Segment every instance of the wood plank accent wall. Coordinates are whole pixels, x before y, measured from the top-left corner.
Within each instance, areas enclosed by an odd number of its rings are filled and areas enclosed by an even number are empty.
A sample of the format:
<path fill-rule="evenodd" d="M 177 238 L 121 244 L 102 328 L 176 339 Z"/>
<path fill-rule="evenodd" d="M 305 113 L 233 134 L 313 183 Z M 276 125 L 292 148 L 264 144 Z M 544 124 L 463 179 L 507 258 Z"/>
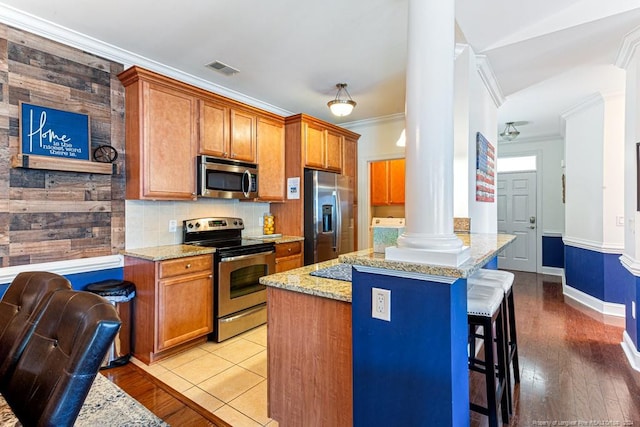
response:
<path fill-rule="evenodd" d="M 75 48 L 58 43 L 0 23 L 0 267 L 12 266 L 111 255 L 124 248 L 124 172 L 124 89 L 117 77 L 123 66 Z M 90 115 L 91 148 L 106 144 L 113 146 L 118 151 L 117 172 L 113 175 L 10 168 L 10 158 L 18 153 L 19 141 L 19 101 Z"/>

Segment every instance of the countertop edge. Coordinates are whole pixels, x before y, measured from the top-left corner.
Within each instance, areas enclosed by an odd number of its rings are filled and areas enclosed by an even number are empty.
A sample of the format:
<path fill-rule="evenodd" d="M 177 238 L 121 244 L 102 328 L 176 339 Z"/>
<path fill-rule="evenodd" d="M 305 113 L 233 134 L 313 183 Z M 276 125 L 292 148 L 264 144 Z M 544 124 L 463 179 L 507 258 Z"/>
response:
<path fill-rule="evenodd" d="M 435 265 L 411 263 L 384 260 L 384 254 L 373 255 L 373 248 L 342 255 L 337 259 L 302 267 L 284 272 L 262 277 L 259 283 L 272 287 L 340 301 L 351 302 L 351 282 L 325 278 L 310 275 L 311 272 L 337 265 L 341 263 L 379 268 L 420 274 L 458 279 L 468 277 L 481 268 L 500 252 L 506 248 L 515 240 L 516 236 L 504 234 L 467 234 L 461 235 L 463 242 L 473 244 L 474 236 L 476 241 L 476 249 L 472 254 L 472 258 L 458 267 L 446 267 Z"/>
<path fill-rule="evenodd" d="M 168 245 L 152 247 L 139 248 L 124 250 L 119 253 L 124 256 L 142 259 L 152 261 L 158 261 L 202 255 L 206 255 L 215 253 L 215 248 L 201 246 L 178 244 L 174 245 Z"/>

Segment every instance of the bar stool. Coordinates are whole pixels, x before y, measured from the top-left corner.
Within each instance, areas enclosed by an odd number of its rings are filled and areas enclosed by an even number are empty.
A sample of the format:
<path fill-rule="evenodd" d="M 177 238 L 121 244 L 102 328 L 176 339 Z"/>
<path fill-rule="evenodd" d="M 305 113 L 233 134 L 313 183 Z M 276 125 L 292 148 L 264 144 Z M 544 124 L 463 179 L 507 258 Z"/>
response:
<path fill-rule="evenodd" d="M 509 414 L 513 415 L 513 394 L 511 378 L 511 366 L 513 366 L 513 377 L 516 384 L 520 382 L 519 366 L 517 342 L 517 333 L 515 315 L 514 299 L 512 289 L 514 278 L 514 274 L 510 272 L 500 270 L 482 269 L 466 279 L 469 286 L 479 285 L 502 289 L 504 293 L 503 308 L 504 315 L 505 345 L 507 357 L 506 377 Z"/>
<path fill-rule="evenodd" d="M 496 288 L 478 285 L 468 285 L 467 294 L 467 306 L 470 350 L 468 358 L 468 365 L 470 370 L 484 374 L 485 379 L 487 404 L 486 408 L 470 401 L 470 410 L 489 416 L 489 427 L 498 427 L 498 407 L 501 406 L 502 418 L 503 422 L 508 422 L 509 416 L 509 405 L 506 387 L 506 353 L 504 333 L 503 306 L 504 294 L 502 290 Z M 484 360 L 478 358 L 475 352 L 475 342 L 476 338 L 482 339 L 484 348 Z M 482 333 L 478 332 L 481 326 Z"/>
<path fill-rule="evenodd" d="M 515 383 L 520 383 L 519 362 L 518 354 L 517 337 L 516 321 L 514 299 L 512 288 L 514 277 L 513 273 L 501 270 L 481 269 L 466 280 L 468 285 L 479 285 L 500 288 L 504 291 L 505 308 L 504 310 L 506 314 L 505 319 L 506 327 L 505 325 L 508 353 L 508 366 L 513 366 L 513 375 Z M 511 384 L 509 384 L 509 389 L 511 388 Z"/>

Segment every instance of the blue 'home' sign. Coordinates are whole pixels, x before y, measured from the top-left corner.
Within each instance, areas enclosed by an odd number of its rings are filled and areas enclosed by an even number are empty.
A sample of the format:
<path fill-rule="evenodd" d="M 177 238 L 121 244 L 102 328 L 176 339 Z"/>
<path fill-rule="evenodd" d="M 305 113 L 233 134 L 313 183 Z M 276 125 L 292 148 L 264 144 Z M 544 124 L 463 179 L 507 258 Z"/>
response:
<path fill-rule="evenodd" d="M 21 146 L 22 154 L 58 157 L 77 160 L 90 160 L 89 120 L 89 115 L 64 111 L 46 107 L 38 106 L 22 102 L 20 106 L 20 126 Z"/>

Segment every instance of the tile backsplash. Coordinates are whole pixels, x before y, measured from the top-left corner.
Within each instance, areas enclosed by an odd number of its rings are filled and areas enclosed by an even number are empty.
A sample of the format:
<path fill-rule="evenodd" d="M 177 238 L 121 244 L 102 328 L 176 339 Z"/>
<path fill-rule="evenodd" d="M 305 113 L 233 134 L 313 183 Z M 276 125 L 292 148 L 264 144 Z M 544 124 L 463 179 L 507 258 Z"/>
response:
<path fill-rule="evenodd" d="M 149 201 L 129 200 L 125 201 L 125 215 L 126 225 L 125 248 L 132 249 L 182 243 L 182 221 L 189 219 L 210 216 L 221 216 L 242 218 L 245 225 L 242 236 L 253 236 L 262 234 L 262 227 L 259 222 L 264 213 L 269 211 L 269 203 L 242 202 L 238 200 L 216 199 L 200 199 L 194 202 L 190 201 L 181 202 L 175 201 Z M 169 220 L 177 220 L 177 228 L 175 232 L 169 232 Z"/>

